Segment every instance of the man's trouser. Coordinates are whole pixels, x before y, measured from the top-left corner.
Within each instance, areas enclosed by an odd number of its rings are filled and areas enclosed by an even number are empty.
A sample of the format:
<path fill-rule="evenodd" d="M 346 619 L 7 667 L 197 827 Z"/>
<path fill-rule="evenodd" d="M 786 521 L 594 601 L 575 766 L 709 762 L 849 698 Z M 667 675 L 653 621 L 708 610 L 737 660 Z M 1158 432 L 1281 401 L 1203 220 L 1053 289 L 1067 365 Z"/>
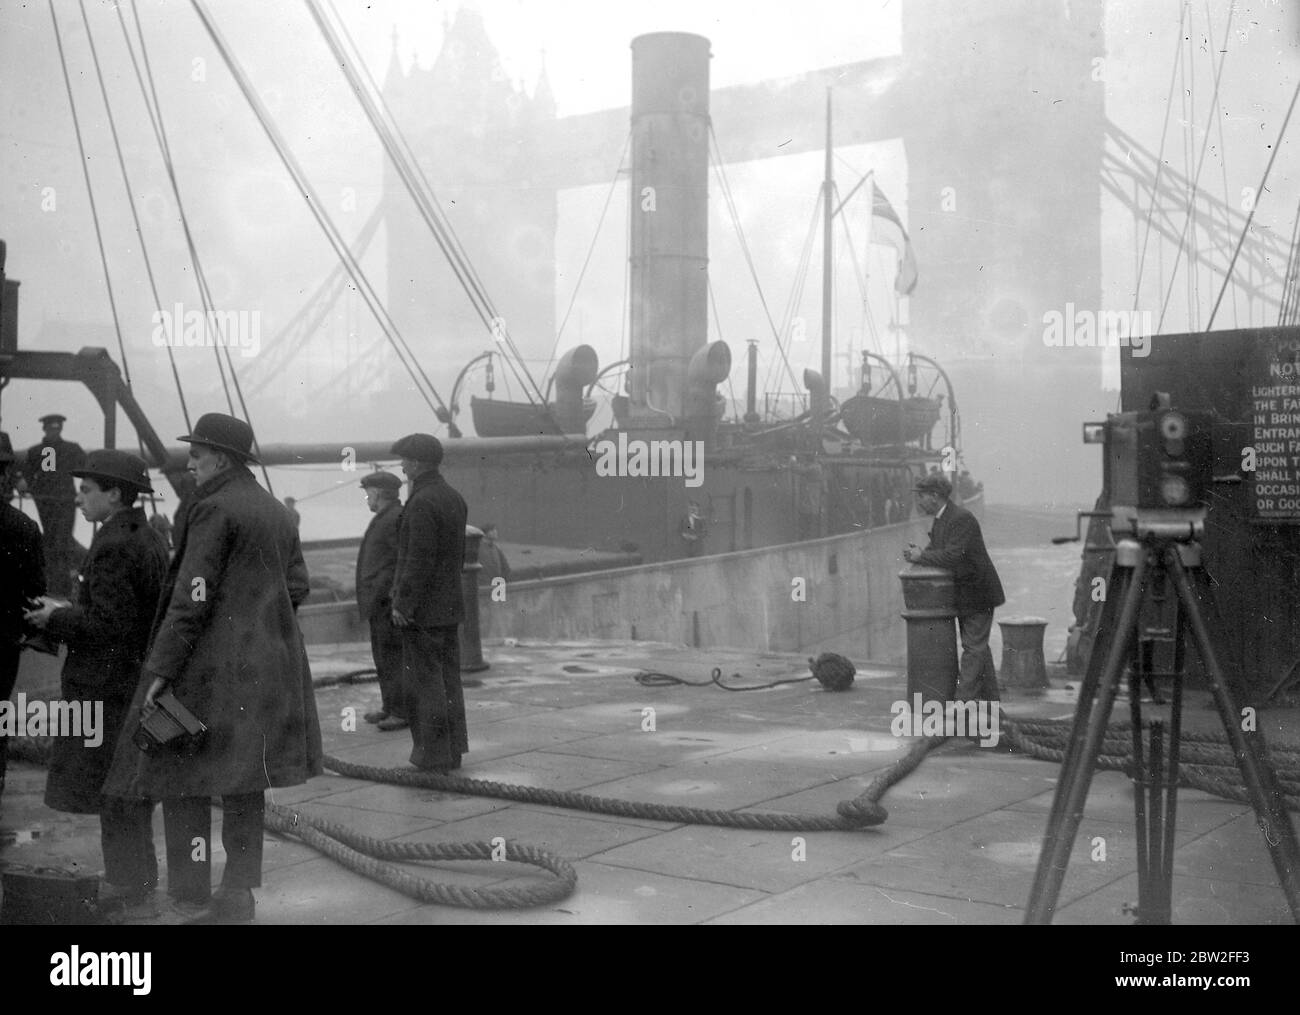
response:
<path fill-rule="evenodd" d="M 402 682 L 402 639 L 400 630 L 391 623 L 391 605 L 385 601 L 383 610 L 376 608 L 368 619 L 373 660 L 375 664 L 381 692 L 381 710 L 391 716 L 406 718 L 408 714 Z"/>
<path fill-rule="evenodd" d="M 75 500 L 54 498 L 35 498 L 42 531 L 42 541 L 45 557 L 46 581 L 48 593 L 53 596 L 66 596 L 72 591 L 72 580 L 70 574 L 72 555 L 71 546 L 75 517 Z"/>
<path fill-rule="evenodd" d="M 962 650 L 956 700 L 1000 700 L 996 677 L 996 670 L 989 642 L 993 619 L 993 610 L 989 610 L 957 616 Z"/>
<path fill-rule="evenodd" d="M 18 646 L 0 643 L 0 702 L 8 700 L 16 683 L 22 649 Z M 0 731 L 0 791 L 3 787 L 7 765 L 8 745 L 8 738 Z"/>
<path fill-rule="evenodd" d="M 211 799 L 205 796 L 169 798 L 163 800 L 169 894 L 182 901 L 203 904 L 208 901 L 211 891 Z M 222 843 L 226 853 L 226 863 L 221 882 L 222 887 L 230 889 L 254 888 L 261 885 L 263 842 L 264 793 L 260 792 L 222 796 Z"/>
<path fill-rule="evenodd" d="M 409 627 L 402 629 L 402 676 L 413 743 L 411 763 L 421 768 L 455 767 L 460 764 L 462 754 L 468 751 L 467 727 L 460 671 L 458 631 L 457 626 L 423 628 Z"/>
<path fill-rule="evenodd" d="M 100 813 L 101 829 L 101 843 L 105 866 L 105 881 L 117 887 L 142 891 L 153 889 L 157 884 L 158 868 L 153 836 L 153 802 L 108 797 Z"/>

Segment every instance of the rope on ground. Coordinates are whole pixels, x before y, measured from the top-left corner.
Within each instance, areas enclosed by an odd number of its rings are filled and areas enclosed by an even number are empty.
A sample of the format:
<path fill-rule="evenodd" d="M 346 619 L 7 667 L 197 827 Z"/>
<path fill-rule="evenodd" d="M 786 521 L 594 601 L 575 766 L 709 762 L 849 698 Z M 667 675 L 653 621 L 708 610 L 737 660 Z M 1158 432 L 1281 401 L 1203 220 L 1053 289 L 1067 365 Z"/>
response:
<path fill-rule="evenodd" d="M 645 671 L 635 674 L 634 678 L 639 685 L 649 687 L 683 686 L 700 687 L 716 686 L 726 691 L 739 692 L 762 690 L 784 685 L 802 683 L 816 679 L 812 676 L 782 679 L 758 685 L 733 686 L 722 683 L 722 668 L 713 667 L 709 681 L 692 681 L 670 674 L 654 671 Z M 733 673 L 732 678 L 744 678 L 738 673 Z"/>
<path fill-rule="evenodd" d="M 559 902 L 574 892 L 578 873 L 568 861 L 542 849 L 505 840 L 496 846 L 487 842 L 440 843 L 388 841 L 366 836 L 352 829 L 278 805 L 267 804 L 266 827 L 297 838 L 356 873 L 386 885 L 421 902 L 475 909 L 523 908 Z M 539 867 L 555 875 L 557 880 L 525 885 L 509 884 L 476 888 L 430 881 L 382 861 L 492 861 L 500 859 Z"/>
<path fill-rule="evenodd" d="M 481 796 L 680 824 L 697 824 L 757 830 L 802 832 L 807 831 L 845 831 L 883 823 L 888 816 L 884 808 L 867 801 L 852 818 L 810 816 L 765 812 L 730 811 L 631 801 L 536 787 L 494 782 L 413 769 L 389 769 L 352 763 L 327 755 L 324 760 L 325 768 L 342 776 L 439 791 Z"/>

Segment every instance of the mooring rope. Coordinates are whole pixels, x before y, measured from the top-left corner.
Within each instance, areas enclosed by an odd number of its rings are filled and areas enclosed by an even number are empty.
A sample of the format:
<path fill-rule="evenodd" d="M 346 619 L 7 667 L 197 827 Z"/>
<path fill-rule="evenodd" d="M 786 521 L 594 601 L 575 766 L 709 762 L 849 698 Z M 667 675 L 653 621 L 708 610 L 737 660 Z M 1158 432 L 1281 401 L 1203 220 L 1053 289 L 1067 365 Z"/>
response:
<path fill-rule="evenodd" d="M 505 840 L 498 842 L 393 842 L 364 835 L 350 828 L 277 805 L 267 804 L 265 822 L 267 828 L 297 838 L 356 873 L 386 885 L 421 902 L 475 909 L 532 907 L 560 901 L 574 892 L 578 874 L 567 860 L 539 848 Z M 521 885 L 508 884 L 475 888 L 424 879 L 381 860 L 411 861 L 510 861 L 539 867 L 557 876 L 555 881 Z"/>

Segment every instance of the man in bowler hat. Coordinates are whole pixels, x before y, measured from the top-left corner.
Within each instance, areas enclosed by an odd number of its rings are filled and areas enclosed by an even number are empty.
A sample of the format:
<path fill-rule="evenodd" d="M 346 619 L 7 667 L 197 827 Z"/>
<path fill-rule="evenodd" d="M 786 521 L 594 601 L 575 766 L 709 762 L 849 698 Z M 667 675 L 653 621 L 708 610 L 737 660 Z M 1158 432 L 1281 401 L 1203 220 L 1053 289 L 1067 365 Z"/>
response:
<path fill-rule="evenodd" d="M 376 724 L 384 732 L 407 727 L 406 708 L 401 696 L 402 639 L 392 620 L 392 586 L 397 563 L 398 531 L 402 508 L 399 496 L 403 480 L 391 473 L 377 470 L 360 480 L 370 511 L 374 514 L 364 534 L 357 558 L 355 587 L 358 607 L 369 628 L 372 651 L 381 690 L 381 708 L 364 715 L 365 721 Z"/>
<path fill-rule="evenodd" d="M 0 501 L 0 702 L 8 699 L 16 683 L 25 630 L 24 615 L 33 601 L 46 593 L 45 566 L 41 533 L 37 523 L 5 501 Z M 0 489 L 8 489 L 8 480 L 15 458 L 11 449 L 0 448 Z M 0 794 L 3 793 L 7 764 L 8 738 L 0 731 Z"/>
<path fill-rule="evenodd" d="M 401 458 L 401 469 L 410 481 L 411 490 L 399 522 L 397 559 L 392 591 L 392 621 L 401 634 L 403 684 L 413 742 L 411 763 L 420 769 L 445 772 L 459 768 L 468 745 L 457 628 L 463 618 L 462 572 L 467 511 L 465 499 L 443 479 L 439 471 L 444 449 L 433 435 L 416 433 L 401 438 L 390 451 Z"/>
<path fill-rule="evenodd" d="M 55 738 L 45 793 L 46 805 L 61 812 L 99 814 L 105 875 L 98 899 L 102 911 L 120 909 L 127 917 L 151 916 L 158 871 L 153 839 L 152 802 L 106 797 L 101 793 L 137 685 L 168 561 L 166 550 L 136 500 L 141 493 L 153 493 L 145 461 L 123 450 L 92 451 L 83 467 L 72 472 L 80 481 L 77 503 L 87 521 L 100 526 L 89 549 L 71 606 L 45 596 L 25 619 L 68 647 L 60 688 L 63 700 L 104 703 L 98 742 L 67 736 Z"/>
<path fill-rule="evenodd" d="M 992 626 L 994 609 L 1005 602 L 1003 588 L 987 551 L 978 521 L 970 512 L 951 500 L 952 484 L 938 472 L 919 479 L 914 487 L 918 505 L 923 513 L 935 516 L 928 546 L 923 550 L 912 544 L 903 553 L 908 562 L 952 571 L 962 652 L 956 699 L 960 701 L 980 699 L 994 701 L 1000 700 L 993 657 L 988 644 Z"/>
<path fill-rule="evenodd" d="M 191 444 L 188 467 L 197 482 L 177 537 L 134 706 L 149 710 L 166 690 L 208 727 L 199 745 L 183 751 L 163 748 L 145 753 L 124 738 L 118 750 L 106 790 L 163 801 L 171 922 L 241 922 L 253 919 L 256 907 L 252 889 L 261 885 L 265 789 L 297 785 L 322 771 L 320 730 L 306 654 L 295 612 L 310 590 L 297 532 L 281 503 L 259 485 L 251 471 L 253 435 L 248 423 L 217 412 L 201 416 L 192 433 L 177 439 Z M 222 840 L 227 859 L 218 890 L 211 890 L 211 797 L 222 797 Z"/>
<path fill-rule="evenodd" d="M 44 433 L 44 440 L 27 451 L 18 488 L 20 492 L 30 494 L 35 502 L 41 524 L 46 560 L 47 585 L 52 595 L 66 595 L 71 592 L 72 542 L 76 503 L 76 486 L 72 472 L 84 465 L 85 453 L 81 446 L 62 439 L 62 430 L 66 417 L 60 414 L 48 414 L 40 418 Z"/>

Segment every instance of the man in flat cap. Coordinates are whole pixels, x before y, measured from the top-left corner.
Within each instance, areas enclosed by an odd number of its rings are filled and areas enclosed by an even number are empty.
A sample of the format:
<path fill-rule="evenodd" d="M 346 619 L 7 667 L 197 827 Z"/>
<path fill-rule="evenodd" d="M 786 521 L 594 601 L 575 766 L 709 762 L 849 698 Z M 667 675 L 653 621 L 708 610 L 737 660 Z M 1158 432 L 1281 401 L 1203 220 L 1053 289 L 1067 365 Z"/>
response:
<path fill-rule="evenodd" d="M 397 560 L 399 520 L 403 511 L 399 497 L 402 484 L 401 478 L 389 472 L 375 471 L 361 479 L 369 510 L 374 514 L 364 534 L 357 559 L 355 587 L 359 611 L 368 624 L 373 656 L 379 680 L 381 695 L 381 709 L 365 714 L 365 721 L 377 724 L 380 730 L 389 731 L 405 728 L 408 724 L 406 708 L 401 696 L 402 638 L 392 621 L 392 589 Z"/>
<path fill-rule="evenodd" d="M 392 593 L 392 619 L 402 636 L 402 667 L 404 694 L 413 740 L 412 764 L 421 769 L 446 772 L 460 767 L 462 755 L 468 751 L 467 728 L 460 671 L 458 627 L 463 618 L 463 595 L 461 581 L 467 513 L 466 501 L 442 477 L 438 469 L 443 456 L 441 443 L 432 435 L 416 433 L 395 442 L 390 451 L 401 458 L 401 469 L 411 482 L 411 490 L 399 522 L 398 551 Z"/>
<path fill-rule="evenodd" d="M 952 485 L 941 473 L 932 473 L 917 481 L 915 488 L 918 506 L 923 513 L 935 516 L 928 547 L 924 551 L 912 544 L 903 553 L 908 562 L 952 571 L 962 652 L 956 700 L 1000 700 L 994 662 L 988 643 L 995 609 L 1006 601 L 997 572 L 987 552 L 978 520 L 967 510 L 951 500 Z"/>
<path fill-rule="evenodd" d="M 87 521 L 100 526 L 90 546 L 71 606 L 45 596 L 26 619 L 68 647 L 60 689 L 64 701 L 102 703 L 102 716 L 94 738 L 56 737 L 45 790 L 45 804 L 58 811 L 99 815 L 105 875 L 98 902 L 105 911 L 120 909 L 128 917 L 151 915 L 158 871 L 153 839 L 151 801 L 105 797 L 102 792 L 137 684 L 168 561 L 165 548 L 136 501 L 139 494 L 152 492 L 146 462 L 122 450 L 92 451 L 83 467 L 72 472 L 80 481 L 77 503 Z"/>
<path fill-rule="evenodd" d="M 32 601 L 45 594 L 45 564 L 40 530 L 36 522 L 6 501 L 0 501 L 0 702 L 8 699 L 16 683 L 25 630 L 24 615 Z M 6 489 L 15 459 L 11 449 L 0 449 L 0 488 Z M 7 763 L 8 739 L 0 730 L 0 794 L 3 793 Z"/>
<path fill-rule="evenodd" d="M 62 438 L 62 430 L 66 417 L 60 414 L 48 414 L 40 418 L 44 433 L 44 440 L 28 450 L 17 486 L 20 492 L 30 494 L 35 502 L 41 524 L 46 560 L 47 587 L 52 595 L 69 595 L 72 588 L 72 541 L 76 503 L 76 484 L 72 473 L 85 463 L 85 452 L 80 446 Z"/>
<path fill-rule="evenodd" d="M 181 922 L 243 922 L 255 916 L 253 889 L 261 884 L 265 789 L 297 785 L 322 771 L 320 729 L 304 645 L 295 614 L 310 589 L 297 533 L 281 502 L 259 486 L 251 471 L 253 434 L 247 422 L 213 412 L 200 418 L 191 433 L 177 439 L 190 443 L 189 466 L 197 484 L 183 518 L 133 708 L 152 708 L 157 696 L 167 689 L 208 728 L 197 748 L 187 751 L 161 749 L 145 753 L 125 738 L 119 746 L 106 791 L 162 800 L 167 852 L 169 919 Z M 227 858 L 219 889 L 211 890 L 211 797 L 223 798 L 222 840 Z"/>

